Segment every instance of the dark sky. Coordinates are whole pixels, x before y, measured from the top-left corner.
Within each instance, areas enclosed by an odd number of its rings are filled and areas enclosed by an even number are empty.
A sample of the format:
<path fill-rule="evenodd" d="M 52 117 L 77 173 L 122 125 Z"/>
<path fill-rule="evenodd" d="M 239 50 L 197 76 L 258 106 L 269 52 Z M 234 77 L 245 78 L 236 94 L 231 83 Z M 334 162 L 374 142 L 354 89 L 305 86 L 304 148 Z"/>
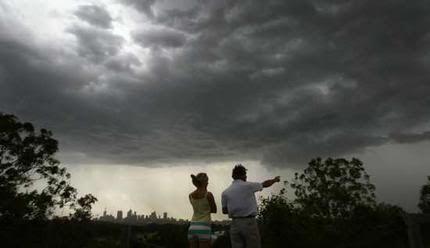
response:
<path fill-rule="evenodd" d="M 61 150 L 67 162 L 141 165 L 151 167 L 158 163 L 174 164 L 179 162 L 256 161 L 269 168 L 302 168 L 312 157 L 359 155 L 369 149 L 383 149 L 389 156 L 391 147 L 398 145 L 429 148 L 430 132 L 430 2 L 423 0 L 406 1 L 398 0 L 317 0 L 215 1 L 205 0 L 175 1 L 139 0 L 74 1 L 64 0 L 54 4 L 45 3 L 34 6 L 23 1 L 6 1 L 0 4 L 0 111 L 17 115 L 21 119 L 51 129 L 60 141 Z M 416 161 L 430 161 L 423 153 L 423 158 L 416 157 Z M 423 175 L 430 174 L 430 169 L 423 169 Z"/>

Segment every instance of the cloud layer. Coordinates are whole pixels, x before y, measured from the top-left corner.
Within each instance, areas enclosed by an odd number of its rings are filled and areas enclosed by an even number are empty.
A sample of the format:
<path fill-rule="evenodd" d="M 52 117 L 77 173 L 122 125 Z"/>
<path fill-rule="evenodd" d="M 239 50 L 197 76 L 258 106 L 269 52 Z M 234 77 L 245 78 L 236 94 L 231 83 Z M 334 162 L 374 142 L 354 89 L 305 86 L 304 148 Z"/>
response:
<path fill-rule="evenodd" d="M 184 1 L 180 8 L 163 1 L 118 1 L 116 12 L 137 16 L 135 23 L 127 23 L 128 18 L 120 18 L 101 5 L 79 5 L 70 13 L 76 18 L 62 28 L 70 40 L 59 49 L 33 42 L 31 31 L 22 29 L 29 39 L 22 39 L 10 25 L 14 16 L 0 18 L 0 96 L 0 110 L 16 114 L 23 119 L 32 120 L 51 129 L 60 140 L 63 151 L 83 155 L 86 159 L 101 160 L 105 162 L 149 165 L 161 162 L 243 160 L 257 160 L 269 165 L 281 167 L 301 164 L 315 156 L 335 156 L 357 153 L 369 147 L 390 143 L 410 143 L 429 140 L 430 103 L 429 46 L 430 4 L 422 0 L 410 2 L 393 0 L 381 1 L 328 1 L 295 0 L 245 1 Z M 115 23 L 130 29 L 114 29 Z"/>
<path fill-rule="evenodd" d="M 104 28 L 111 28 L 112 26 L 112 19 L 108 11 L 105 9 L 99 6 L 95 5 L 82 5 L 84 6 L 80 6 L 75 12 L 75 15 L 81 19 L 82 20 L 87 22 L 88 23 L 97 27 Z"/>

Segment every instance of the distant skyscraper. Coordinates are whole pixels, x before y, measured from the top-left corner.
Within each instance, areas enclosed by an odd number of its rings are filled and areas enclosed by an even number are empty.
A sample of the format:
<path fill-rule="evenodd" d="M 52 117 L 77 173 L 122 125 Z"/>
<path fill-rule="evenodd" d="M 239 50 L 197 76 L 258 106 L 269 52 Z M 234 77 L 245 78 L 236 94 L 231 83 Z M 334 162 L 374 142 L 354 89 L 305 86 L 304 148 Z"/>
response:
<path fill-rule="evenodd" d="M 153 220 L 158 218 L 157 217 L 156 211 L 155 211 L 151 212 L 151 213 L 149 217 L 149 218 Z"/>
<path fill-rule="evenodd" d="M 123 219 L 123 213 L 120 209 L 117 213 L 117 220 L 120 221 Z"/>

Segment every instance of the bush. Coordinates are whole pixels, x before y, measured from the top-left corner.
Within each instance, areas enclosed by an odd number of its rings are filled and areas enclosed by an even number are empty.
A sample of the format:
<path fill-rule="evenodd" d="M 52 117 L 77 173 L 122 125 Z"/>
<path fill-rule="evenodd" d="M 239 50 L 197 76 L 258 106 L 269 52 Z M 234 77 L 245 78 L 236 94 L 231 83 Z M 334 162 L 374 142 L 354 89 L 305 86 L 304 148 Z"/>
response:
<path fill-rule="evenodd" d="M 349 161 L 342 159 L 328 159 L 323 162 L 320 158 L 311 161 L 302 174 L 296 173 L 294 183 L 285 182 L 286 188 L 276 195 L 263 199 L 260 209 L 259 219 L 263 247 L 267 248 L 288 246 L 294 248 L 328 247 L 333 248 L 364 248 L 383 247 L 398 248 L 407 247 L 407 232 L 402 217 L 403 210 L 399 207 L 386 204 L 377 204 L 375 200 L 374 189 L 360 161 L 356 159 Z M 292 188 L 296 196 L 294 200 L 288 200 L 285 193 L 287 189 Z"/>

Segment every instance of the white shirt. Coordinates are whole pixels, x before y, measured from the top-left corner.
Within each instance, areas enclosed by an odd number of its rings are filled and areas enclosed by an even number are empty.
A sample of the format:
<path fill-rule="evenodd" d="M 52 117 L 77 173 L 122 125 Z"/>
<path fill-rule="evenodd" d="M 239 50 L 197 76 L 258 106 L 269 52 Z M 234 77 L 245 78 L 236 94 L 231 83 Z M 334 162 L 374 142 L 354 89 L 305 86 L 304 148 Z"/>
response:
<path fill-rule="evenodd" d="M 255 192 L 260 191 L 264 188 L 261 183 L 253 182 L 246 182 L 240 179 L 235 179 L 232 183 L 222 194 L 222 208 L 227 208 L 228 210 L 229 217 L 244 217 L 257 214 L 257 204 L 255 196 Z"/>

